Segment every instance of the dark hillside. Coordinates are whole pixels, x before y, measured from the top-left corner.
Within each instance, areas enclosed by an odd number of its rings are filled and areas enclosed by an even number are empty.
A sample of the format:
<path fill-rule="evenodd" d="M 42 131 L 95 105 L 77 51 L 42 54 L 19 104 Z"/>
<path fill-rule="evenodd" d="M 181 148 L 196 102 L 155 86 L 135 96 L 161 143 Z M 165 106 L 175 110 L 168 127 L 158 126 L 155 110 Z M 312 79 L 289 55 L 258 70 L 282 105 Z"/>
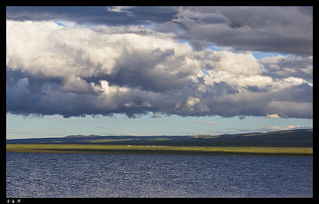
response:
<path fill-rule="evenodd" d="M 48 138 L 20 139 L 7 140 L 7 144 L 101 144 L 124 145 L 161 145 L 184 146 L 251 146 L 288 147 L 312 147 L 313 131 L 312 129 L 300 129 L 296 130 L 275 131 L 264 133 L 255 133 L 233 134 L 228 134 L 213 136 L 206 135 L 190 136 L 103 136 L 91 135 L 87 136 L 81 135 L 73 135 L 64 137 Z"/>

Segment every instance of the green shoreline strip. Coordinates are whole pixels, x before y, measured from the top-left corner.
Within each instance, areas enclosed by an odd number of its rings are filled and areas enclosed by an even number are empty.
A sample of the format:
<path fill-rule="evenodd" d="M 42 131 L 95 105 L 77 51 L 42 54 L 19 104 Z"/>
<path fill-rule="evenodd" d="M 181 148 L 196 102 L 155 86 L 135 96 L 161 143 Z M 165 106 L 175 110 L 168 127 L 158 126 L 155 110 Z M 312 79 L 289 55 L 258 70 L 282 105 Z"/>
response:
<path fill-rule="evenodd" d="M 105 154 L 114 153 L 137 154 L 190 154 L 213 155 L 279 155 L 296 156 L 294 155 L 312 156 L 313 152 L 313 147 L 216 147 L 182 146 L 158 146 L 144 145 L 146 146 L 138 145 L 103 145 L 93 144 L 95 145 L 87 144 L 7 144 L 6 146 L 7 152 L 23 152 L 46 153 L 94 153 Z"/>

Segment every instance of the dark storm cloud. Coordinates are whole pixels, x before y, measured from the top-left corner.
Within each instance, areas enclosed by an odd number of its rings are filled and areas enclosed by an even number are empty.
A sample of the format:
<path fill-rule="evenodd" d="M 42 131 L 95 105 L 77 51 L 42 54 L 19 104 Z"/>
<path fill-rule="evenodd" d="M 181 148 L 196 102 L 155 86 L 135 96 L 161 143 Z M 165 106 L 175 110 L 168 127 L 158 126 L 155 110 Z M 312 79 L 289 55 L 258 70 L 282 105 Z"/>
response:
<path fill-rule="evenodd" d="M 171 20 L 173 16 L 177 13 L 176 7 L 133 7 L 126 10 L 128 12 L 113 12 L 111 7 L 101 7 L 91 6 L 87 7 L 77 6 L 35 6 L 26 7 L 12 6 L 7 8 L 7 19 L 18 20 L 30 20 L 34 21 L 57 20 L 64 20 L 73 21 L 79 23 L 95 24 L 118 25 L 141 24 L 152 22 L 163 22 Z"/>
<path fill-rule="evenodd" d="M 8 86 L 10 87 L 14 87 L 14 85 L 18 83 L 18 81 L 25 78 L 28 81 L 27 86 L 27 87 L 31 93 L 35 93 L 40 91 L 42 87 L 50 84 L 52 86 L 57 85 L 63 82 L 63 80 L 62 78 L 54 77 L 47 77 L 40 74 L 32 75 L 29 74 L 29 73 L 21 71 L 22 70 L 15 70 L 7 69 L 6 74 L 6 81 Z"/>
<path fill-rule="evenodd" d="M 290 53 L 300 55 L 312 55 L 312 32 L 313 28 L 312 11 L 312 7 L 221 7 L 184 7 L 179 9 L 179 12 L 173 20 L 185 30 L 179 37 L 189 40 L 196 45 L 204 45 L 208 43 L 213 43 L 222 46 L 230 46 L 236 49 L 243 50 L 252 50 L 270 52 L 277 52 Z"/>
<path fill-rule="evenodd" d="M 123 113 L 130 117 L 133 117 L 150 112 L 156 113 L 175 114 L 182 116 L 200 116 L 219 115 L 225 117 L 241 116 L 245 115 L 256 116 L 264 116 L 270 113 L 275 113 L 285 117 L 312 118 L 312 87 L 306 84 L 292 87 L 272 92 L 249 92 L 242 94 L 226 91 L 215 92 L 219 89 L 230 89 L 229 85 L 224 84 L 229 88 L 222 88 L 221 83 L 216 87 L 210 87 L 216 91 L 208 93 L 207 92 L 201 93 L 196 89 L 184 88 L 163 92 L 152 92 L 141 89 L 116 90 L 114 93 L 110 92 L 91 94 L 81 94 L 74 92 L 62 91 L 63 84 L 53 83 L 46 83 L 42 85 L 40 89 L 32 91 L 29 85 L 33 82 L 27 78 L 20 78 L 15 84 L 11 83 L 7 85 L 7 109 L 10 113 L 27 115 L 32 114 L 46 115 L 59 114 L 65 117 L 89 115 L 111 115 L 115 113 Z"/>
<path fill-rule="evenodd" d="M 15 83 L 7 83 L 7 109 L 10 113 L 26 115 L 32 114 L 45 115 L 59 114 L 65 117 L 91 115 L 111 115 L 115 113 L 123 113 L 132 118 L 136 114 L 144 114 L 150 111 L 157 111 L 157 108 L 153 108 L 147 104 L 150 103 L 156 103 L 156 101 L 161 101 L 161 95 L 159 94 L 134 89 L 129 92 L 120 94 L 116 93 L 111 96 L 106 96 L 95 94 L 80 94 L 74 91 L 70 92 L 62 90 L 62 84 L 54 83 L 45 83 L 36 91 L 32 91 L 30 85 L 32 83 L 41 83 L 39 82 L 33 81 L 28 78 L 21 78 Z"/>
<path fill-rule="evenodd" d="M 7 110 L 12 113 L 25 115 L 32 114 L 46 115 L 59 114 L 65 117 L 89 115 L 111 115 L 115 113 L 123 113 L 130 117 L 133 117 L 150 112 L 156 113 L 175 114 L 182 116 L 198 116 L 219 115 L 224 117 L 245 116 L 243 115 L 258 116 L 264 116 L 270 113 L 276 113 L 283 117 L 312 118 L 312 88 L 307 84 L 303 84 L 282 89 L 276 91 L 252 92 L 240 93 L 226 83 L 219 83 L 214 86 L 208 88 L 207 92 L 200 92 L 193 86 L 188 86 L 188 88 L 182 88 L 164 92 L 154 92 L 141 89 L 131 89 L 123 90 L 115 89 L 113 85 L 108 87 L 104 90 L 112 89 L 104 93 L 98 91 L 94 94 L 81 94 L 74 92 L 62 91 L 63 83 L 53 82 L 43 83 L 40 89 L 34 90 L 29 85 L 33 83 L 40 84 L 42 82 L 31 82 L 37 80 L 37 78 L 28 78 L 23 76 L 15 82 L 17 83 L 7 83 Z M 102 83 L 95 86 L 103 87 Z"/>
<path fill-rule="evenodd" d="M 310 57 L 292 56 L 283 57 L 277 56 L 279 57 L 269 57 L 265 58 L 260 61 L 266 71 L 265 73 L 270 76 L 274 78 L 296 77 L 300 78 L 305 79 L 310 82 L 314 81 L 313 80 L 313 58 L 311 55 Z"/>
<path fill-rule="evenodd" d="M 192 81 L 186 78 L 190 75 L 189 70 L 181 70 L 175 75 L 167 74 L 168 70 L 162 70 L 156 69 L 156 66 L 167 60 L 167 58 L 174 57 L 174 49 L 162 50 L 156 49 L 151 52 L 138 52 L 124 54 L 122 60 L 116 65 L 118 66 L 115 72 L 105 78 L 111 83 L 116 85 L 133 87 L 138 88 L 143 88 L 144 90 L 157 91 L 161 92 L 166 90 L 175 89 L 180 89 L 188 84 L 186 83 Z M 179 60 L 183 63 L 183 58 Z M 180 64 L 176 64 L 176 66 L 180 66 Z"/>
<path fill-rule="evenodd" d="M 298 118 L 301 117 L 312 118 L 313 115 L 312 110 L 312 87 L 305 84 L 300 86 L 296 86 L 272 92 L 257 93 L 251 92 L 246 93 L 238 95 L 231 95 L 221 96 L 217 98 L 208 98 L 204 99 L 203 103 L 207 104 L 210 110 L 217 115 L 222 115 L 225 117 L 230 117 L 243 115 L 258 116 L 264 115 L 265 116 L 270 113 L 276 113 L 284 117 L 294 117 Z M 294 109 L 294 113 L 287 111 L 290 110 Z"/>

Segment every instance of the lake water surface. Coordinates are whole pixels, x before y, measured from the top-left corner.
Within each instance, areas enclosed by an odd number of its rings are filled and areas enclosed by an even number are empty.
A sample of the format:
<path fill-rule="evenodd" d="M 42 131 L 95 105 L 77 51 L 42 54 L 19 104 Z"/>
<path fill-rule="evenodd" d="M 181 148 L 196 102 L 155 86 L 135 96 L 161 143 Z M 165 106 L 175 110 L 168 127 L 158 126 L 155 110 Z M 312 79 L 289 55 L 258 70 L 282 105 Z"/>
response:
<path fill-rule="evenodd" d="M 6 191 L 7 197 L 22 198 L 48 198 L 52 197 L 61 198 L 79 197 L 83 198 L 114 197 L 207 197 L 211 198 L 218 197 L 312 197 L 313 178 L 312 157 L 272 156 L 229 156 L 177 155 L 147 155 L 113 154 L 69 154 L 35 153 L 7 153 L 6 172 Z"/>

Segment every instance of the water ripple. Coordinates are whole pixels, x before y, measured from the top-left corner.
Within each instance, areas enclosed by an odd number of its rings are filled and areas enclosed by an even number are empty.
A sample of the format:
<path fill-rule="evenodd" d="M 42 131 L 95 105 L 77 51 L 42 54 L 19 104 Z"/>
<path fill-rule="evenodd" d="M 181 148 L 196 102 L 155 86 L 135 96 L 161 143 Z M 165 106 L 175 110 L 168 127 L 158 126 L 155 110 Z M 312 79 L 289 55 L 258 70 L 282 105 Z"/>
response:
<path fill-rule="evenodd" d="M 6 189 L 7 197 L 31 198 L 35 197 L 40 198 L 60 197 L 65 198 L 80 197 L 84 198 L 111 197 L 136 197 L 140 198 L 147 197 L 312 197 L 312 157 L 231 156 L 149 155 L 101 154 L 58 154 L 36 153 L 7 153 Z"/>

